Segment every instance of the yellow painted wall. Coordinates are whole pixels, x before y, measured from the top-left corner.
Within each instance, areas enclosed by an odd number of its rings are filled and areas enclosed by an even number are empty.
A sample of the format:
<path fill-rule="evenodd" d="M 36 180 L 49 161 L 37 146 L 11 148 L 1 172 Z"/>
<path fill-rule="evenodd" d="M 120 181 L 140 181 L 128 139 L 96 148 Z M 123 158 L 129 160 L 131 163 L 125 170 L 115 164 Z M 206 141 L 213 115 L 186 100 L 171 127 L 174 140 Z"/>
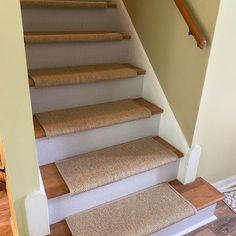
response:
<path fill-rule="evenodd" d="M 214 182 L 228 178 L 232 176 L 236 176 L 236 120 L 236 62 L 235 58 L 236 52 L 236 1 L 232 0 L 223 0 L 221 2 L 212 49 L 209 61 L 201 103 L 195 132 L 193 142 L 201 145 L 203 150 L 199 170 L 199 174 L 211 182 Z"/>
<path fill-rule="evenodd" d="M 24 209 L 24 197 L 35 190 L 39 189 L 39 184 L 37 167 L 35 143 L 32 119 L 32 114 L 30 102 L 26 63 L 24 47 L 23 35 L 21 19 L 20 4 L 20 0 L 9 0 L 0 2 L 0 27 L 1 31 L 0 36 L 0 135 L 3 140 L 4 144 L 6 164 L 10 187 L 18 226 L 20 235 L 24 236 L 28 235 Z"/>
<path fill-rule="evenodd" d="M 197 48 L 196 43 L 193 37 L 188 36 L 188 29 L 183 19 L 175 5 L 174 0 L 124 0 L 133 22 L 145 49 L 174 113 L 190 145 L 194 131 L 204 80 L 210 51 L 210 47 L 204 50 Z M 212 41 L 213 34 L 219 5 L 219 0 L 188 0 L 186 1 L 191 8 L 196 17 L 200 23 L 210 42 Z"/>

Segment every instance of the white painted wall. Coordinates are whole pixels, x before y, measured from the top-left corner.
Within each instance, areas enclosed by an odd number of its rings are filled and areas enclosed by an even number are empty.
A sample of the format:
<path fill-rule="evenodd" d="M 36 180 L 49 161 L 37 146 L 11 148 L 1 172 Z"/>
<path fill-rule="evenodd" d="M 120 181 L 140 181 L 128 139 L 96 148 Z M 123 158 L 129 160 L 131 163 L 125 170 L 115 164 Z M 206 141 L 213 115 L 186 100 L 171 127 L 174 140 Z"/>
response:
<path fill-rule="evenodd" d="M 235 58 L 236 52 L 236 0 L 222 0 L 220 6 L 219 13 L 211 52 L 205 82 L 202 98 L 193 140 L 193 144 L 200 144 L 202 147 L 202 156 L 198 174 L 209 181 L 213 182 L 227 178 L 236 175 L 236 104 L 235 106 L 236 98 L 236 62 Z"/>
<path fill-rule="evenodd" d="M 174 115 L 166 98 L 162 88 L 146 53 L 141 42 L 130 17 L 124 4 L 122 0 L 114 0 L 118 6 L 117 9 L 118 14 L 122 31 L 131 35 L 131 38 L 129 46 L 128 56 L 128 60 L 130 63 L 145 69 L 147 74 L 144 76 L 143 89 L 142 97 L 156 105 L 160 106 L 164 111 L 161 117 L 159 132 L 160 136 L 186 154 L 189 150 L 189 146 L 181 129 Z"/>

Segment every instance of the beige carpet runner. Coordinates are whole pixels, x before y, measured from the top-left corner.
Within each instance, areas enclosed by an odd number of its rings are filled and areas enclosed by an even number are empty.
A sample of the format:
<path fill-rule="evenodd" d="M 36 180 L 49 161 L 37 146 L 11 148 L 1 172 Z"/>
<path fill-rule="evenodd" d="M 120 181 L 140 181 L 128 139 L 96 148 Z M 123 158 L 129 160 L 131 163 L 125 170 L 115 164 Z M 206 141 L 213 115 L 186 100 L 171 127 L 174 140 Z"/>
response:
<path fill-rule="evenodd" d="M 159 185 L 123 199 L 93 209 L 67 218 L 66 220 L 73 236 L 141 236 L 147 236 L 151 234 L 167 227 L 195 214 L 197 210 L 173 189 L 167 183 L 162 185 Z"/>
<path fill-rule="evenodd" d="M 80 155 L 71 159 L 67 159 L 56 163 L 57 168 L 65 181 L 72 195 L 78 194 L 104 185 L 109 184 L 136 174 L 144 172 L 178 160 L 178 158 L 176 154 L 153 138 L 149 137 L 123 144 L 86 154 Z"/>
<path fill-rule="evenodd" d="M 45 87 L 63 85 L 67 85 L 87 83 L 97 82 L 105 80 L 112 80 L 126 78 L 132 78 L 137 77 L 137 71 L 125 65 L 119 64 L 110 64 L 108 65 L 98 65 L 90 66 L 76 67 L 64 68 L 52 69 L 40 70 L 38 69 L 29 71 L 29 77 L 34 81 L 35 87 Z"/>
<path fill-rule="evenodd" d="M 39 121 L 45 132 L 47 137 L 49 137 L 71 133 L 102 127 L 108 126 L 129 121 L 150 117 L 152 115 L 149 109 L 139 104 L 132 100 L 122 100 L 118 101 L 100 104 L 67 109 L 48 112 L 39 113 L 35 115 Z"/>

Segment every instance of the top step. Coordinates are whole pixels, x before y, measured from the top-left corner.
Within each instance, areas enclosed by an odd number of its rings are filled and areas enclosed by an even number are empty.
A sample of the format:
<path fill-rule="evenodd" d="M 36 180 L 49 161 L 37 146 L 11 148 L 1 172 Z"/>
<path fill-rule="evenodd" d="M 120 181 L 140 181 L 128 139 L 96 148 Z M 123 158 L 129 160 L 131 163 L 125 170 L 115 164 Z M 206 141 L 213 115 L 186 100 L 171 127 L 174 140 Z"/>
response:
<path fill-rule="evenodd" d="M 67 8 L 80 8 L 91 9 L 91 8 L 98 9 L 115 8 L 118 6 L 117 5 L 108 1 L 100 0 L 102 1 L 87 1 L 69 0 L 21 0 L 21 6 L 24 7 L 48 7 Z"/>

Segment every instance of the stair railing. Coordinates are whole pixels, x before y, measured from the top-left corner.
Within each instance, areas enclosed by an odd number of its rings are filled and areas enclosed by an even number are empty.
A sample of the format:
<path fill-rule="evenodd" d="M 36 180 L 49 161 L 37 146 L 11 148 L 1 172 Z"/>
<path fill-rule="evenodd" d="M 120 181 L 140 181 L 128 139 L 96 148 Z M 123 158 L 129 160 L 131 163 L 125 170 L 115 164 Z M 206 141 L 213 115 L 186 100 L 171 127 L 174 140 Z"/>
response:
<path fill-rule="evenodd" d="M 207 47 L 207 42 L 206 38 L 204 34 L 200 28 L 199 24 L 196 22 L 191 14 L 190 10 L 187 6 L 185 2 L 185 0 L 174 0 L 177 6 L 185 21 L 189 28 L 189 35 L 193 35 L 193 36 L 195 39 L 199 48 L 203 49 Z"/>

